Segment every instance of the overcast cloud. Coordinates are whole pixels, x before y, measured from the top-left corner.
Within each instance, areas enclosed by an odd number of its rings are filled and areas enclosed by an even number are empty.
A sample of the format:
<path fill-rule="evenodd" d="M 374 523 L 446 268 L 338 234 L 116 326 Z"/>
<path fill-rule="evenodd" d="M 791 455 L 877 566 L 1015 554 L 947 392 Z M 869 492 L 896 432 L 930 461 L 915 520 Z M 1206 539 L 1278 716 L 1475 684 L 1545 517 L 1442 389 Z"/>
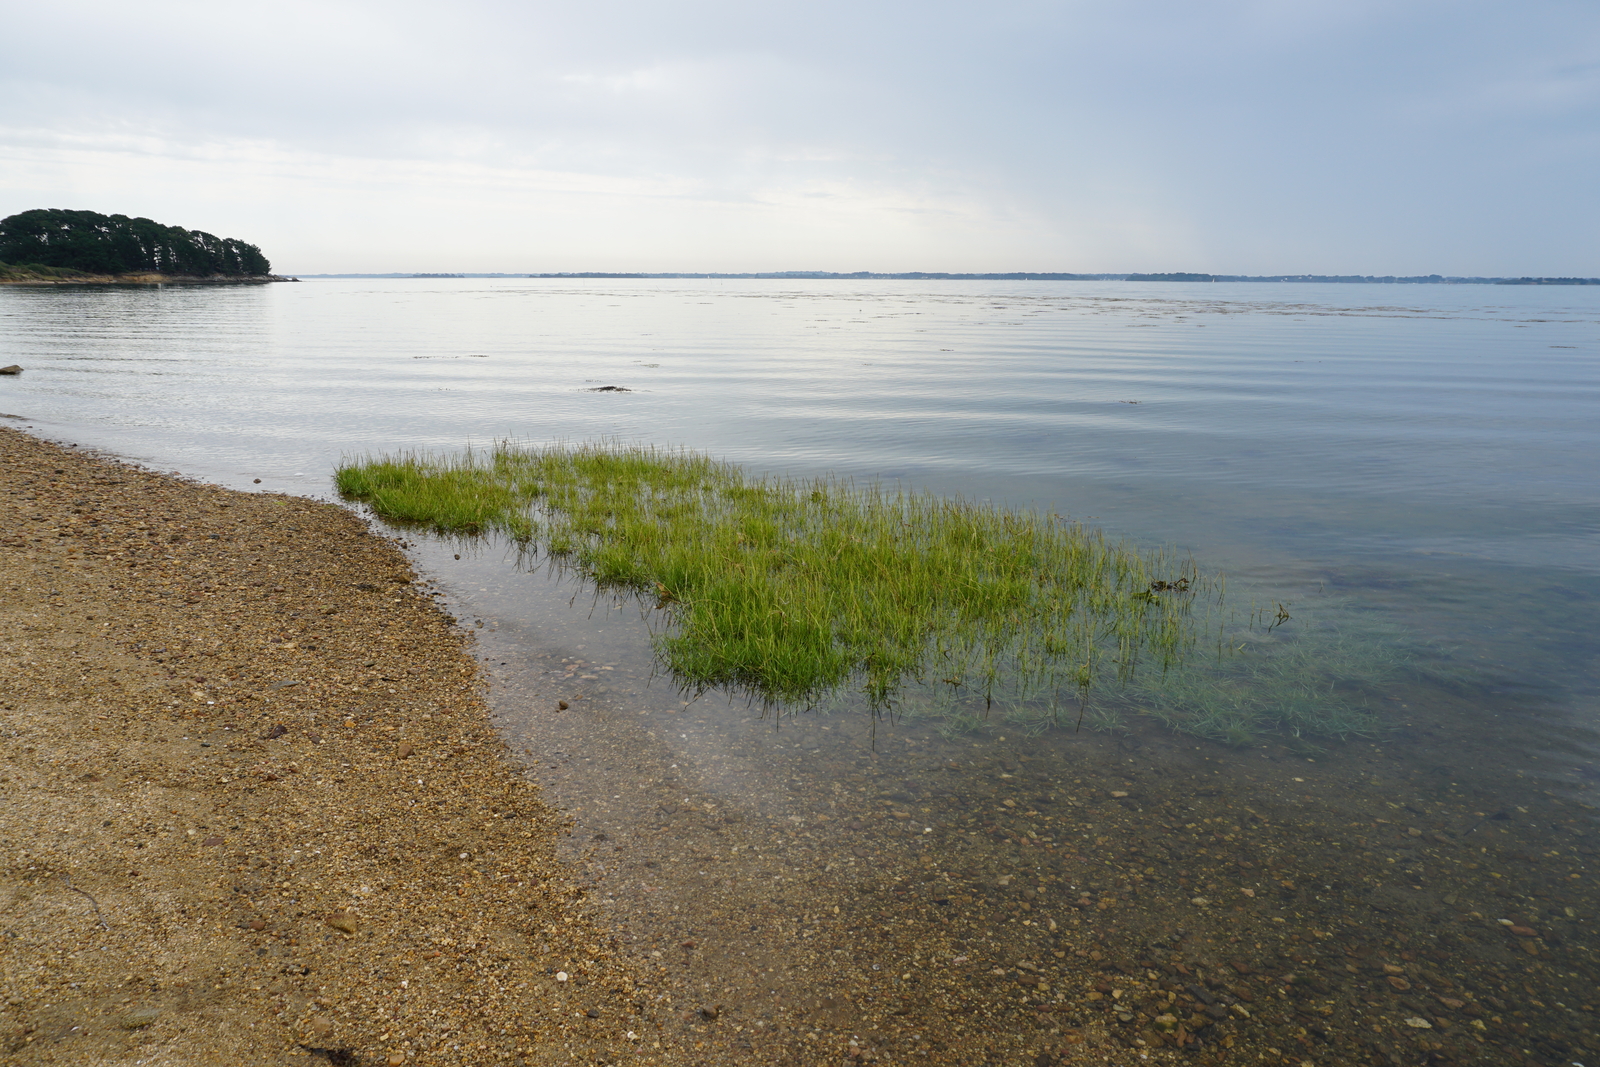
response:
<path fill-rule="evenodd" d="M 989 3 L 529 2 L 89 3 L 4 3 L 0 55 L 0 216 L 31 207 L 75 207 L 137 215 L 257 242 L 282 270 L 990 270 L 1600 274 L 1600 5 L 1588 2 L 1249 2 Z"/>

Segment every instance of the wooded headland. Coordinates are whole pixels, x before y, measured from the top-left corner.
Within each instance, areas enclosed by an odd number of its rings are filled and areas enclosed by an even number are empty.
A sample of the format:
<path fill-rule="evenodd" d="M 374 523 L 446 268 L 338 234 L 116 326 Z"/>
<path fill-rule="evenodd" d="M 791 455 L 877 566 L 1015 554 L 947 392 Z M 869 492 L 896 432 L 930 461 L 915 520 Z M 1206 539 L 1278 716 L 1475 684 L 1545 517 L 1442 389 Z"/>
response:
<path fill-rule="evenodd" d="M 270 263 L 257 246 L 234 238 L 220 238 L 207 232 L 160 224 L 150 219 L 66 209 L 34 209 L 0 219 L 0 282 L 49 284 L 187 282 L 263 282 L 273 280 Z"/>

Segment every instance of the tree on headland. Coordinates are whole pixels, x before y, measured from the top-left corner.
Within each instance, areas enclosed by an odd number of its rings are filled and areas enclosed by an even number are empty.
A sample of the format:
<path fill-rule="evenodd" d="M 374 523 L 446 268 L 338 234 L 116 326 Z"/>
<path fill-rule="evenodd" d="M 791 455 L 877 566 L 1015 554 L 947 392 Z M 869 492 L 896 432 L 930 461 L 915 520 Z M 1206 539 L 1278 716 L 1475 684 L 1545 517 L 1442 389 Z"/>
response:
<path fill-rule="evenodd" d="M 0 263 L 36 265 L 108 275 L 148 273 L 202 277 L 221 276 L 262 276 L 270 274 L 270 263 L 257 246 L 236 239 L 220 238 L 206 232 L 162 225 L 150 219 L 63 209 L 34 209 L 0 219 Z"/>

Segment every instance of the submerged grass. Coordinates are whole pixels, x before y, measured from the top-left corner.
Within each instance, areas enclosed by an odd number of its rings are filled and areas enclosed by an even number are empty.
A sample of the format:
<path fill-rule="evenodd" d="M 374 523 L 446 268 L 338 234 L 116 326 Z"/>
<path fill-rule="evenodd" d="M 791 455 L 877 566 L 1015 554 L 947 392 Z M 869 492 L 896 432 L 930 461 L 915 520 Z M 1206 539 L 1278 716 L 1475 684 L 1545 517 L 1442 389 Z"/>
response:
<path fill-rule="evenodd" d="M 1254 627 L 1229 631 L 1228 653 L 1218 656 L 1192 655 L 1168 669 L 1100 683 L 1065 707 L 1059 694 L 1013 683 L 989 710 L 934 687 L 913 686 L 904 693 L 899 708 L 909 719 L 929 722 L 948 736 L 984 731 L 1037 735 L 1059 724 L 1064 713 L 1097 732 L 1125 732 L 1140 720 L 1157 722 L 1172 731 L 1227 745 L 1250 745 L 1265 735 L 1287 735 L 1301 742 L 1375 736 L 1385 727 L 1373 704 L 1401 674 L 1417 674 L 1417 662 L 1398 632 L 1367 623 L 1340 628 L 1323 621 L 1292 627 Z M 835 710 L 847 710 L 849 702 L 838 702 Z"/>
<path fill-rule="evenodd" d="M 1224 661 L 1186 664 L 1155 684 L 1136 678 L 1115 702 L 1137 714 L 1150 716 L 1176 731 L 1228 744 L 1247 744 L 1265 731 L 1324 738 L 1369 737 L 1381 731 L 1380 717 L 1370 708 L 1370 698 L 1400 673 L 1410 658 L 1400 647 L 1399 634 L 1320 627 L 1255 635 L 1258 639 Z"/>
<path fill-rule="evenodd" d="M 532 447 L 506 445 L 448 456 L 400 454 L 347 463 L 335 475 L 341 493 L 366 502 L 383 518 L 456 535 L 503 534 L 530 552 L 538 550 L 606 589 L 641 594 L 662 611 L 656 651 L 687 689 L 727 686 L 746 690 L 764 702 L 810 704 L 845 686 L 858 692 L 875 711 L 890 707 L 909 683 L 991 706 L 995 700 L 1058 712 L 1101 679 L 1129 680 L 1142 663 L 1159 675 L 1181 664 L 1196 644 L 1195 601 L 1218 590 L 1189 563 L 1139 550 L 1058 516 L 830 478 L 803 480 L 750 476 L 737 467 L 689 452 L 601 445 Z"/>

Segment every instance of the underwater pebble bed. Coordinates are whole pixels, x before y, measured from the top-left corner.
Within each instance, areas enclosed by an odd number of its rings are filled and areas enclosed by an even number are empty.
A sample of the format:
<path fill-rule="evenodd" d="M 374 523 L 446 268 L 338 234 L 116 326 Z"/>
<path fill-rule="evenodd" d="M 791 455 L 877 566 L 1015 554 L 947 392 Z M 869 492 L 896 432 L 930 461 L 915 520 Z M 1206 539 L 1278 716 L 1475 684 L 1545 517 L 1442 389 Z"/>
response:
<path fill-rule="evenodd" d="M 1100 734 L 1060 725 L 1032 738 L 1003 728 L 947 738 L 930 725 L 815 712 L 775 718 L 715 695 L 685 702 L 614 613 L 601 629 L 594 613 L 568 627 L 488 617 L 478 647 L 492 671 L 495 720 L 576 823 L 568 848 L 627 948 L 679 993 L 681 1027 L 709 1046 L 797 1064 L 840 1055 L 853 1061 L 1068 1062 L 1090 1055 L 1108 1062 L 1565 1063 L 1600 1048 L 1595 1025 L 1600 975 L 1590 935 L 1597 907 L 1593 797 L 1541 777 L 1536 764 L 1508 765 L 1489 742 L 1474 739 L 1459 696 L 1435 687 L 1398 687 L 1382 738 L 1318 745 L 1281 735 L 1242 749 L 1201 741 L 1141 719 Z"/>

